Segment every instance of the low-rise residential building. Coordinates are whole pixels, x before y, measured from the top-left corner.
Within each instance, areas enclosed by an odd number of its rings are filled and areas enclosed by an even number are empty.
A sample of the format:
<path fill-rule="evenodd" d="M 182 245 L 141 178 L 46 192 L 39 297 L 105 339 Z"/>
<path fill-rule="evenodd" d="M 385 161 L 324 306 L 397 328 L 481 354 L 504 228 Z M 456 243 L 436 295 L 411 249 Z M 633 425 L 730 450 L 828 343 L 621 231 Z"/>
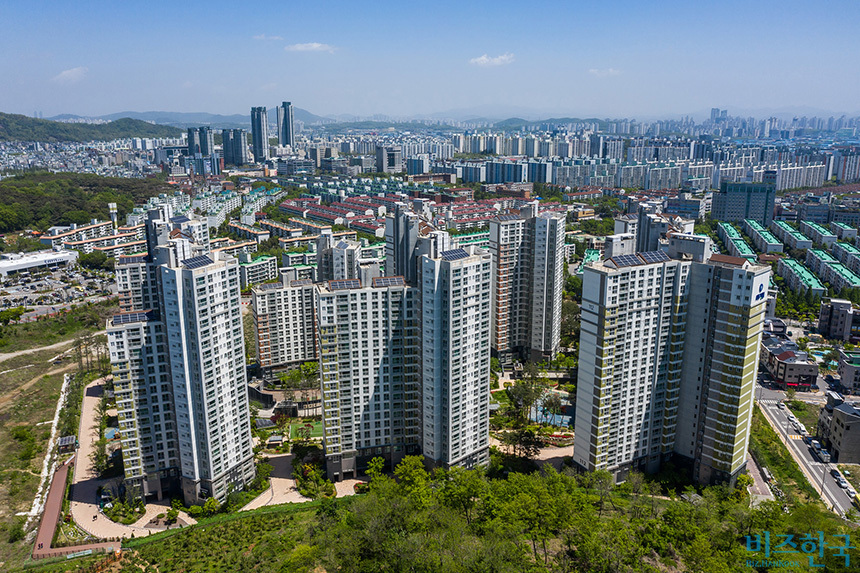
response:
<path fill-rule="evenodd" d="M 270 238 L 270 231 L 242 223 L 235 220 L 233 220 L 228 223 L 228 232 L 232 233 L 242 238 L 255 240 L 258 244 Z"/>
<path fill-rule="evenodd" d="M 846 241 L 852 241 L 856 239 L 858 235 L 858 231 L 856 227 L 853 227 L 843 222 L 835 221 L 830 222 L 830 229 L 835 233 L 839 240 Z"/>
<path fill-rule="evenodd" d="M 806 253 L 806 258 L 805 262 L 807 267 L 811 269 L 816 274 L 823 278 L 824 267 L 831 264 L 839 263 L 839 261 L 827 251 L 820 249 L 809 249 Z"/>
<path fill-rule="evenodd" d="M 829 283 L 837 292 L 844 288 L 851 289 L 860 288 L 860 276 L 854 273 L 845 266 L 840 263 L 830 263 L 823 266 L 819 275 L 823 281 Z"/>
<path fill-rule="evenodd" d="M 762 364 L 772 376 L 777 384 L 783 389 L 793 389 L 803 391 L 807 391 L 817 384 L 818 366 L 815 361 L 810 359 L 807 353 L 800 350 L 797 344 L 786 338 L 775 336 L 766 335 L 762 337 L 760 359 Z"/>
<path fill-rule="evenodd" d="M 779 260 L 777 268 L 777 273 L 785 279 L 792 291 L 801 293 L 809 291 L 815 296 L 824 296 L 827 292 L 827 290 L 815 274 L 805 267 L 799 262 L 790 258 L 784 258 Z"/>
<path fill-rule="evenodd" d="M 240 288 L 244 289 L 255 284 L 259 284 L 278 277 L 278 264 L 277 257 L 270 255 L 261 255 L 255 258 L 247 253 L 239 253 Z"/>
<path fill-rule="evenodd" d="M 783 244 L 767 229 L 755 220 L 747 219 L 743 223 L 743 229 L 751 239 L 756 249 L 764 253 L 774 253 L 783 252 Z"/>
<path fill-rule="evenodd" d="M 801 221 L 799 227 L 801 231 L 811 238 L 814 242 L 825 245 L 827 247 L 832 246 L 837 240 L 836 234 L 823 226 L 817 223 L 810 221 Z"/>
<path fill-rule="evenodd" d="M 851 243 L 843 242 L 838 242 L 833 244 L 832 253 L 836 258 L 853 272 L 856 273 L 860 273 L 860 250 Z"/>
<path fill-rule="evenodd" d="M 854 308 L 852 302 L 848 300 L 831 298 L 822 300 L 817 329 L 824 338 L 846 341 L 844 342 L 860 340 L 860 311 Z"/>
<path fill-rule="evenodd" d="M 833 392 L 827 392 L 827 404 L 821 410 L 819 415 L 817 433 L 821 442 L 831 453 L 831 461 L 835 463 L 860 463 L 860 408 L 857 403 L 845 402 L 843 397 Z"/>
<path fill-rule="evenodd" d="M 790 224 L 785 221 L 772 221 L 770 228 L 776 236 L 779 239 L 791 249 L 808 249 L 812 248 L 812 240 L 799 231 L 793 228 Z"/>
<path fill-rule="evenodd" d="M 40 242 L 45 245 L 52 248 L 59 247 L 68 242 L 84 241 L 98 237 L 110 236 L 116 234 L 114 224 L 110 221 L 100 221 L 94 220 L 88 225 L 79 226 L 73 223 L 70 227 L 53 227 L 49 229 L 48 233 L 40 238 Z"/>
<path fill-rule="evenodd" d="M 842 387 L 853 393 L 860 393 L 860 352 L 854 351 L 847 351 L 843 349 L 838 349 L 839 357 L 837 370 Z"/>

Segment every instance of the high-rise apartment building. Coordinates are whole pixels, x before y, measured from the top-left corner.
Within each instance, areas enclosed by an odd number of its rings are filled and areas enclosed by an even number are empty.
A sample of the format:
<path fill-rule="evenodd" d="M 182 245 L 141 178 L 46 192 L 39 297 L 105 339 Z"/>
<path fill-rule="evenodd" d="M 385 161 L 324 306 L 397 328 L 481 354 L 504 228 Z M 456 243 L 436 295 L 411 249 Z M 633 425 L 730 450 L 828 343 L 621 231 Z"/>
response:
<path fill-rule="evenodd" d="M 694 479 L 701 483 L 733 482 L 744 467 L 752 413 L 754 383 L 770 270 L 738 258 L 710 254 L 710 248 L 698 249 L 700 261 L 687 258 L 676 260 L 659 251 L 619 256 L 585 267 L 584 274 L 574 461 L 587 470 L 607 469 L 622 480 L 630 470 L 655 471 L 674 454 L 691 462 Z"/>
<path fill-rule="evenodd" d="M 294 149 L 295 141 L 293 115 L 293 110 L 291 102 L 283 102 L 277 109 L 277 119 L 278 141 L 280 146 L 289 146 Z"/>
<path fill-rule="evenodd" d="M 208 127 L 200 127 L 198 128 L 188 128 L 187 132 L 188 142 L 187 153 L 189 157 L 194 157 L 197 153 L 206 156 L 212 156 L 215 152 L 213 131 Z"/>
<path fill-rule="evenodd" d="M 292 280 L 284 281 L 282 276 L 282 282 L 262 284 L 252 290 L 251 306 L 256 335 L 258 361 L 265 375 L 271 375 L 273 371 L 299 366 L 305 362 L 317 360 L 316 333 L 316 325 L 314 309 L 314 285 L 310 279 Z"/>
<path fill-rule="evenodd" d="M 171 206 L 165 205 L 149 212 L 146 223 L 148 253 L 117 259 L 118 287 L 126 312 L 109 319 L 107 330 L 117 397 L 120 431 L 122 436 L 126 483 L 142 496 L 181 492 L 186 503 L 200 503 L 209 496 L 223 500 L 232 488 L 241 488 L 254 478 L 254 469 L 244 362 L 238 260 L 228 255 L 210 253 L 205 221 L 171 216 Z"/>
<path fill-rule="evenodd" d="M 252 149 L 255 163 L 264 163 L 269 157 L 268 121 L 267 108 L 263 107 L 251 107 Z"/>
<path fill-rule="evenodd" d="M 249 163 L 249 158 L 246 131 L 241 129 L 224 129 L 222 132 L 222 153 L 225 164 L 240 166 Z"/>
<path fill-rule="evenodd" d="M 330 281 L 316 287 L 321 382 L 325 431 L 325 450 L 328 474 L 333 479 L 354 477 L 365 470 L 370 459 L 379 455 L 394 467 L 404 455 L 420 453 L 419 338 L 417 292 L 400 277 L 374 278 L 369 286 L 362 286 L 358 279 Z"/>
<path fill-rule="evenodd" d="M 421 293 L 421 359 L 422 451 L 429 464 L 444 467 L 459 465 L 468 467 L 485 464 L 489 461 L 489 390 L 491 287 L 491 255 L 486 251 L 475 247 L 443 251 L 438 257 L 422 256 L 419 288 Z"/>
<path fill-rule="evenodd" d="M 565 215 L 547 212 L 535 215 L 538 207 L 536 203 L 525 210 L 525 215 L 505 214 L 490 221 L 490 251 L 493 257 L 492 276 L 492 348 L 503 363 L 509 363 L 514 357 L 539 360 L 553 357 L 557 354 L 560 342 L 562 296 L 565 258 L 564 253 Z"/>
<path fill-rule="evenodd" d="M 729 222 L 740 222 L 746 219 L 752 219 L 765 226 L 769 226 L 773 219 L 776 191 L 776 171 L 766 171 L 763 175 L 763 181 L 759 183 L 744 183 L 721 180 L 719 192 L 713 193 L 712 204 L 712 216 L 717 220 Z"/>

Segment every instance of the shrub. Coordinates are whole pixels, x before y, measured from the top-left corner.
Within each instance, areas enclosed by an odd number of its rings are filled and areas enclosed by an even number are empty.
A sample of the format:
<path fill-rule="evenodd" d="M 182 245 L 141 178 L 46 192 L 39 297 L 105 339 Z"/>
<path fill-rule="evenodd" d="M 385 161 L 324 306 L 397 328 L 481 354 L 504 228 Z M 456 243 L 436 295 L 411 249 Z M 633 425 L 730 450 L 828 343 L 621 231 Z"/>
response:
<path fill-rule="evenodd" d="M 25 534 L 24 529 L 24 520 L 19 518 L 14 520 L 10 526 L 8 532 L 8 539 L 9 543 L 14 543 L 19 541 L 23 539 Z"/>

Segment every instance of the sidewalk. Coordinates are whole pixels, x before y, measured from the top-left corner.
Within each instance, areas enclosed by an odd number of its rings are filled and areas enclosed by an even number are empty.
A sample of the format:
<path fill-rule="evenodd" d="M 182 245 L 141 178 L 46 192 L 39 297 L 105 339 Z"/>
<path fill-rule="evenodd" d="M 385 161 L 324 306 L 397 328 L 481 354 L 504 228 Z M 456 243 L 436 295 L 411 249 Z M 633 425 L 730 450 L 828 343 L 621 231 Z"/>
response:
<path fill-rule="evenodd" d="M 92 471 L 91 457 L 98 439 L 98 428 L 95 423 L 97 406 L 103 391 L 102 385 L 103 379 L 97 379 L 85 388 L 80 419 L 79 438 L 79 448 L 76 456 L 77 462 L 74 466 L 73 483 L 70 494 L 70 509 L 73 519 L 81 529 L 98 538 L 109 539 L 148 536 L 153 530 L 141 527 L 128 526 L 110 521 L 99 509 L 98 488 L 115 480 L 100 480 Z"/>
<path fill-rule="evenodd" d="M 55 530 L 59 523 L 66 481 L 70 466 L 72 466 L 75 459 L 74 457 L 59 466 L 53 477 L 34 545 L 32 557 L 38 559 L 62 556 L 81 551 L 90 550 L 94 552 L 110 552 L 119 548 L 119 544 L 115 542 L 105 542 L 58 548 L 50 548 Z"/>

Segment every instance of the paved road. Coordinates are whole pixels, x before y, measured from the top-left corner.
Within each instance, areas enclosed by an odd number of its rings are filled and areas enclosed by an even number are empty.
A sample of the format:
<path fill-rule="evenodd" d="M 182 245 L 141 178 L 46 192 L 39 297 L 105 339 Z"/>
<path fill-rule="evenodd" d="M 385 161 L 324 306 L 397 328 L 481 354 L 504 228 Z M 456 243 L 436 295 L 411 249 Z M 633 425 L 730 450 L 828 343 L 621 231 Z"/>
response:
<path fill-rule="evenodd" d="M 846 491 L 839 487 L 829 472 L 836 464 L 820 463 L 811 452 L 811 448 L 804 443 L 801 436 L 794 430 L 788 418 L 788 410 L 779 410 L 776 399 L 764 399 L 759 401 L 766 418 L 777 433 L 811 484 L 821 495 L 826 504 L 839 514 L 844 515 L 846 511 L 852 507 L 852 502 Z"/>
<path fill-rule="evenodd" d="M 66 346 L 69 346 L 75 341 L 71 340 L 67 340 L 47 346 L 41 346 L 9 353 L 0 353 L 0 362 L 19 356 L 39 352 L 46 350 L 59 350 Z M 102 331 L 95 334 L 102 334 L 106 331 Z"/>

